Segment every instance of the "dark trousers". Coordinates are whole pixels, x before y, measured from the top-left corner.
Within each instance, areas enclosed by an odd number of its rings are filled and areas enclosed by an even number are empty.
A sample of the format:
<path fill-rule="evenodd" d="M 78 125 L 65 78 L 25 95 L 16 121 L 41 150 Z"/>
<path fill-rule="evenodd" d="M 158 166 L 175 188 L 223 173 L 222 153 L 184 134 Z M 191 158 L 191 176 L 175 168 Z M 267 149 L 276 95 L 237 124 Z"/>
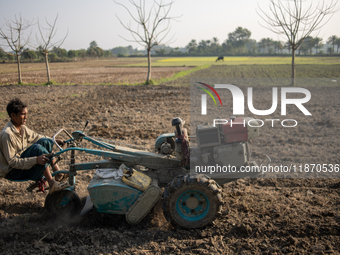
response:
<path fill-rule="evenodd" d="M 40 165 L 36 164 L 31 168 L 27 170 L 17 169 L 13 169 L 7 174 L 5 178 L 9 180 L 18 181 L 31 180 L 36 181 L 40 181 L 43 176 L 43 173 L 47 166 L 47 164 L 43 165 Z M 29 147 L 22 153 L 20 157 L 23 158 L 38 156 L 45 154 L 53 153 L 52 152 L 53 144 L 54 144 L 52 139 L 48 138 L 41 138 L 35 143 Z"/>

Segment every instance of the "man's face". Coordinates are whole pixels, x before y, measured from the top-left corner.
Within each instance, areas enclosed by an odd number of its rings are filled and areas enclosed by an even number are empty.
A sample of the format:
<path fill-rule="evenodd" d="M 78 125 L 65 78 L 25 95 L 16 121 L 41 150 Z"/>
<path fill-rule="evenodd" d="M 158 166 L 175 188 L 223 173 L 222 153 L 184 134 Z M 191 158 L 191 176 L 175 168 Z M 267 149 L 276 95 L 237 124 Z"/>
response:
<path fill-rule="evenodd" d="M 23 108 L 21 112 L 19 112 L 16 114 L 12 113 L 11 115 L 11 119 L 14 125 L 18 127 L 26 123 L 27 115 L 28 111 L 27 108 Z"/>

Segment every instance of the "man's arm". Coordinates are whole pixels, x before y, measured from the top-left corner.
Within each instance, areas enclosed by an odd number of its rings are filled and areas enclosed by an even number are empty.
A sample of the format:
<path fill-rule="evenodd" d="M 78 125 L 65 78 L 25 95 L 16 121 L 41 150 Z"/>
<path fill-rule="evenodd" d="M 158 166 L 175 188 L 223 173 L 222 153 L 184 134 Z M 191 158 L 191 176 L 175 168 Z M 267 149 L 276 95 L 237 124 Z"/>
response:
<path fill-rule="evenodd" d="M 32 130 L 31 130 L 25 126 L 26 133 L 27 137 L 27 142 L 29 143 L 33 143 L 38 141 L 39 139 L 44 138 L 48 138 L 52 139 L 52 138 L 45 136 L 41 135 L 37 133 Z M 56 139 L 56 141 L 62 148 L 64 145 L 64 141 L 60 140 L 61 139 Z"/>
<path fill-rule="evenodd" d="M 20 155 L 16 155 L 16 154 L 20 149 L 19 147 L 19 149 L 15 147 L 15 142 L 14 142 L 9 134 L 7 134 L 3 136 L 2 135 L 0 143 L 2 153 L 8 164 L 11 168 L 20 169 L 26 170 L 31 168 L 35 165 L 37 164 L 37 157 L 20 158 Z"/>
<path fill-rule="evenodd" d="M 27 142 L 29 143 L 33 143 L 38 141 L 39 139 L 47 137 L 42 135 L 41 135 L 37 133 L 25 126 L 25 130 L 27 138 Z"/>

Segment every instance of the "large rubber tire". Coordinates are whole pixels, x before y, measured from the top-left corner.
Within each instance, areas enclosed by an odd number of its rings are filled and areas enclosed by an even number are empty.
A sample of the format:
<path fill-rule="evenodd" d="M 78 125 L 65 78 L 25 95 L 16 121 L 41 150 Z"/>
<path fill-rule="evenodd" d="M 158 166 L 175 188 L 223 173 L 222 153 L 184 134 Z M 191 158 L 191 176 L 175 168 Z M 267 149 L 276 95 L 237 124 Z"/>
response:
<path fill-rule="evenodd" d="M 188 174 L 183 176 L 177 176 L 173 181 L 168 184 L 163 193 L 162 200 L 162 207 L 165 218 L 173 224 L 185 228 L 202 228 L 210 223 L 221 213 L 223 202 L 220 189 L 218 185 L 214 180 L 207 176 L 202 174 Z"/>
<path fill-rule="evenodd" d="M 45 208 L 50 215 L 54 217 L 60 216 L 67 217 L 74 217 L 79 215 L 82 208 L 80 199 L 76 192 L 67 190 L 62 190 L 47 196 L 45 202 Z"/>

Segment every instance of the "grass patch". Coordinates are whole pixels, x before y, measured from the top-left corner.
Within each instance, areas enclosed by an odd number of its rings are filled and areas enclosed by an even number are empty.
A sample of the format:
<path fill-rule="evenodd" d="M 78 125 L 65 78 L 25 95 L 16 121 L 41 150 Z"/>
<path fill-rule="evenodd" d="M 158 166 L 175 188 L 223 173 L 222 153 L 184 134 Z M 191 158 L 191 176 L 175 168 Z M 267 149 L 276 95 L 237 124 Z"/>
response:
<path fill-rule="evenodd" d="M 224 57 L 224 61 L 215 62 L 217 58 L 215 57 L 183 57 L 179 58 L 169 58 L 156 60 L 152 62 L 152 66 L 189 66 L 212 65 L 268 65 L 282 65 L 291 64 L 291 57 Z M 336 64 L 340 64 L 340 57 L 296 57 L 296 65 L 306 64 L 331 65 Z M 132 64 L 129 66 L 141 66 L 141 64 Z M 147 63 L 144 64 L 147 65 Z"/>
<path fill-rule="evenodd" d="M 56 85 L 57 84 L 55 80 L 51 79 L 53 80 L 51 80 L 48 82 L 44 83 L 44 85 Z"/>
<path fill-rule="evenodd" d="M 169 78 L 162 78 L 155 81 L 153 81 L 154 85 L 158 85 L 164 82 L 172 81 L 183 77 L 188 75 L 196 71 L 208 68 L 212 65 L 206 64 L 205 64 L 189 70 L 183 71 L 178 72 L 171 77 Z"/>
<path fill-rule="evenodd" d="M 272 79 L 275 83 L 279 78 L 282 86 L 284 85 L 282 82 L 290 82 L 285 85 L 290 86 L 291 69 L 291 65 L 251 65 L 218 66 L 212 65 L 210 68 L 180 78 L 175 81 L 164 83 L 167 85 L 174 85 L 181 84 L 181 86 L 190 86 L 190 79 L 226 79 L 229 83 L 233 84 L 233 82 L 245 82 L 245 85 L 257 86 L 259 81 L 265 85 L 269 84 Z M 340 75 L 340 65 L 297 65 L 296 72 L 296 86 L 337 86 L 340 82 L 339 73 Z M 251 82 L 255 84 L 250 84 Z"/>

